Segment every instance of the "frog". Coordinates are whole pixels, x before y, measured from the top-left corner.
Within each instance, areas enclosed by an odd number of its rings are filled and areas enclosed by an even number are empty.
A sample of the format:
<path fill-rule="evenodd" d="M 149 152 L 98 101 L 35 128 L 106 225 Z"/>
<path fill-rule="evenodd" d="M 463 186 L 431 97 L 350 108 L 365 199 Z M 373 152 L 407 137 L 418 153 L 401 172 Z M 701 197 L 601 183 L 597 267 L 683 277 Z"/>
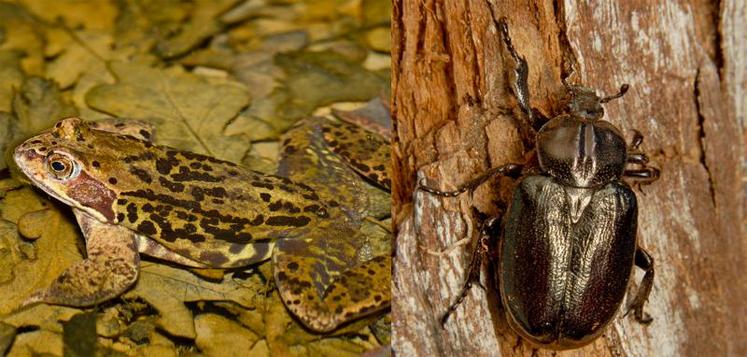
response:
<path fill-rule="evenodd" d="M 380 283 L 390 275 L 391 259 L 388 255 L 356 260 L 348 269 L 326 277 L 324 284 L 310 284 L 302 274 L 305 266 L 289 253 L 311 237 L 327 234 L 331 236 L 358 234 L 338 202 L 306 184 L 284 176 L 258 172 L 231 162 L 200 154 L 157 145 L 152 142 L 152 132 L 145 128 L 131 127 L 121 122 L 114 125 L 102 125 L 75 117 L 61 120 L 50 129 L 26 140 L 15 149 L 14 161 L 32 184 L 72 209 L 86 243 L 86 258 L 65 270 L 46 288 L 36 292 L 24 302 L 25 306 L 37 303 L 89 307 L 117 297 L 137 283 L 141 254 L 186 267 L 229 269 L 246 267 L 279 256 L 273 262 L 276 285 L 297 297 L 283 301 L 304 326 L 315 332 L 329 332 L 350 321 L 388 308 L 390 301 L 389 288 L 371 291 L 365 287 Z"/>

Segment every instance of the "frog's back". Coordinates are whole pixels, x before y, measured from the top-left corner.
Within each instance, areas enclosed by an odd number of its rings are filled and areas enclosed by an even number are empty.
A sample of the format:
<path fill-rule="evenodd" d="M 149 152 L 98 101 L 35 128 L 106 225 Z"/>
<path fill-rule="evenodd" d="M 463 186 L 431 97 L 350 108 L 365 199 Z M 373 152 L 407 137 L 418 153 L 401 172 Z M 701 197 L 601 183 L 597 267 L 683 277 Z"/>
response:
<path fill-rule="evenodd" d="M 65 154 L 77 163 L 76 177 L 63 185 L 51 184 L 47 186 L 47 191 L 69 204 L 79 208 L 108 223 L 121 225 L 157 242 L 177 254 L 206 265 L 216 267 L 229 267 L 246 265 L 269 257 L 269 239 L 302 234 L 308 228 L 326 224 L 329 215 L 327 206 L 310 187 L 279 176 L 267 175 L 207 156 L 155 145 L 135 137 L 97 130 L 78 120 L 66 122 L 49 132 L 36 137 L 35 155 Z"/>

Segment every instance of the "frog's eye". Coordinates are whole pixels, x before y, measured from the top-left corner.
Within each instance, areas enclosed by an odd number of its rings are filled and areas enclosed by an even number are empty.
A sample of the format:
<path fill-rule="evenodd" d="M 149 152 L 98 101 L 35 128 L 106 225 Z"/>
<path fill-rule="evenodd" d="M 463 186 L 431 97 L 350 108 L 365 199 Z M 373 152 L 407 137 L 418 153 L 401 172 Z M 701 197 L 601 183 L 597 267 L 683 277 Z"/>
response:
<path fill-rule="evenodd" d="M 47 166 L 50 173 L 58 179 L 64 180 L 72 178 L 77 175 L 78 172 L 76 163 L 68 157 L 57 153 L 51 153 L 47 158 Z"/>

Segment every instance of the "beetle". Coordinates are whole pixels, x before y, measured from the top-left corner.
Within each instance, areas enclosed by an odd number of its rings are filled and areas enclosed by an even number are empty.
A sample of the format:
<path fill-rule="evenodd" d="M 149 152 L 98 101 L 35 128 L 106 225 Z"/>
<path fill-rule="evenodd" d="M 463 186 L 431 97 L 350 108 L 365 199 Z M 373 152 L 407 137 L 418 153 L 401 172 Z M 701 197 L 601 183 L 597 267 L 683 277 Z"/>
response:
<path fill-rule="evenodd" d="M 623 96 L 630 87 L 626 84 L 621 86 L 619 93 L 601 98 L 591 89 L 564 83 L 569 94 L 565 113 L 548 120 L 531 108 L 527 82 L 528 68 L 526 60 L 516 52 L 504 18 L 496 23 L 508 52 L 516 64 L 512 86 L 520 108 L 535 136 L 534 143 L 538 165 L 528 171 L 525 164 L 509 164 L 492 169 L 454 191 L 442 191 L 425 185 L 423 178 L 418 185 L 419 189 L 436 195 L 450 197 L 472 190 L 492 177 L 505 176 L 520 178 L 505 216 L 493 217 L 482 225 L 480 237 L 469 265 L 465 284 L 455 303 L 451 305 L 441 321 L 443 325 L 462 301 L 473 283 L 479 283 L 481 263 L 486 258 L 496 267 L 497 283 L 509 326 L 532 344 L 549 349 L 567 349 L 580 347 L 593 341 L 613 319 L 622 303 L 635 264 L 645 271 L 639 290 L 628 307 L 637 321 L 647 325 L 653 319 L 642 311 L 653 285 L 655 260 L 637 243 L 637 196 L 622 179 L 632 179 L 639 183 L 651 183 L 659 178 L 659 170 L 648 165 L 648 157 L 638 149 L 644 137 L 636 130 L 632 143 L 628 146 L 619 129 L 605 119 L 602 104 Z M 627 168 L 631 163 L 638 168 Z"/>

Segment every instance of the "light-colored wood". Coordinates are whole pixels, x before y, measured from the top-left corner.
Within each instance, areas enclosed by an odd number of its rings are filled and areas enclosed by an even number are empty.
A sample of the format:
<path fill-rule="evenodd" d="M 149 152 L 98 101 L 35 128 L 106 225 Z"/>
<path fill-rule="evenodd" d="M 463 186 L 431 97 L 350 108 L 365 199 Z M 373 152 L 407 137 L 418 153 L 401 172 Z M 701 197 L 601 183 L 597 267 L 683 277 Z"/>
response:
<path fill-rule="evenodd" d="M 747 291 L 743 177 L 746 47 L 745 2 L 733 0 L 716 3 L 701 1 L 621 1 L 583 2 L 457 0 L 395 0 L 393 18 L 393 113 L 395 118 L 393 199 L 397 232 L 393 286 L 394 350 L 400 356 L 463 355 L 552 355 L 552 351 L 534 349 L 508 329 L 494 289 L 474 288 L 443 329 L 437 321 L 460 291 L 479 223 L 472 207 L 493 216 L 507 200 L 514 185 L 511 179 L 494 180 L 456 198 L 443 198 L 413 191 L 418 174 L 442 189 L 453 189 L 491 167 L 524 160 L 528 149 L 523 148 L 514 118 L 520 114 L 508 85 L 513 63 L 500 42 L 494 20 L 506 16 L 515 46 L 529 63 L 532 105 L 548 116 L 559 113 L 564 89 L 560 79 L 571 68 L 576 70 L 569 80 L 611 95 L 623 82 L 632 85 L 627 95 L 606 105 L 606 118 L 630 136 L 635 128 L 646 136 L 642 148 L 662 171 L 662 179 L 636 191 L 639 199 L 639 240 L 656 259 L 656 277 L 647 310 L 656 320 L 644 327 L 629 317 L 618 317 L 602 337 L 589 346 L 560 355 L 664 356 L 747 355 Z M 483 268 L 484 284 L 490 286 L 488 266 Z M 637 271 L 632 280 L 637 283 L 643 275 Z"/>

